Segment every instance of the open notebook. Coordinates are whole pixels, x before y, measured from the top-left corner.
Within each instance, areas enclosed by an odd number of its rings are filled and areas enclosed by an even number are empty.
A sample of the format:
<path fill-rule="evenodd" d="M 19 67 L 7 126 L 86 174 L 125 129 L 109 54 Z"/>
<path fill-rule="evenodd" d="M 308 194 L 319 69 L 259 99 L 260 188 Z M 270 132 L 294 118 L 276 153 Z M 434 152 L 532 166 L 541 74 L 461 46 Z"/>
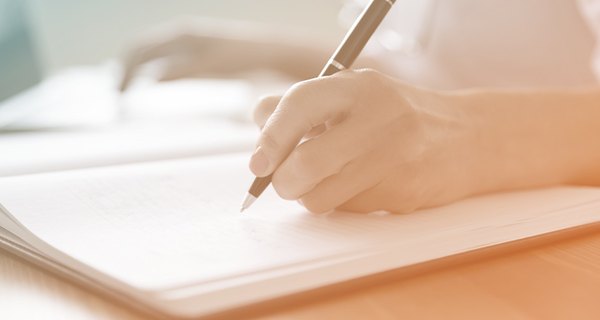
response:
<path fill-rule="evenodd" d="M 565 187 L 481 196 L 442 207 L 400 215 L 378 213 L 364 214 L 337 212 L 326 214 L 311 214 L 294 202 L 282 201 L 270 188 L 247 212 L 239 213 L 239 203 L 253 178 L 247 168 L 249 154 L 242 153 L 19 176 L 0 179 L 0 242 L 3 247 L 68 277 L 82 281 L 123 300 L 156 313 L 185 317 L 192 317 L 210 314 L 390 270 L 418 264 L 475 250 L 600 221 L 600 189 Z"/>

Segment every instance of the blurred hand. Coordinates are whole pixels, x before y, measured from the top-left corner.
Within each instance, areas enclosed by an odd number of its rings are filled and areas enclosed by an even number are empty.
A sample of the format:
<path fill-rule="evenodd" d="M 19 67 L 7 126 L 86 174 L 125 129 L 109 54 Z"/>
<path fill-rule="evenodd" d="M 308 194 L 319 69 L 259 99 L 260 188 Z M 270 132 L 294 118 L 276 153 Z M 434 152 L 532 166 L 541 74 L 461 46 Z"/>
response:
<path fill-rule="evenodd" d="M 250 27 L 246 31 L 235 32 L 244 27 L 229 23 L 191 18 L 185 18 L 161 25 L 149 31 L 134 42 L 123 61 L 123 68 L 124 72 L 120 88 L 123 92 L 129 85 L 137 70 L 146 63 L 160 59 L 165 61 L 165 67 L 158 80 L 166 81 L 189 77 L 204 76 L 223 76 L 242 71 L 248 67 L 256 57 L 254 50 L 256 46 Z"/>
<path fill-rule="evenodd" d="M 301 79 L 312 77 L 318 73 L 330 51 L 328 46 L 320 45 L 313 35 L 303 34 L 283 26 L 274 27 L 245 22 L 194 18 L 184 18 L 161 25 L 147 32 L 136 40 L 128 51 L 123 62 L 124 72 L 120 87 L 121 92 L 126 90 L 135 74 L 142 65 L 157 60 L 164 60 L 165 66 L 158 80 L 167 81 L 190 77 L 206 76 L 211 77 L 230 77 L 246 71 L 263 68 L 276 70 Z"/>
<path fill-rule="evenodd" d="M 472 159 L 470 121 L 460 109 L 451 107 L 451 98 L 440 93 L 413 87 L 374 71 L 365 69 L 356 71 L 346 70 L 331 76 L 304 81 L 296 84 L 282 97 L 267 97 L 261 100 L 255 110 L 254 119 L 263 128 L 257 144 L 257 149 L 250 162 L 250 168 L 256 176 L 265 176 L 274 173 L 272 185 L 282 198 L 290 200 L 298 199 L 310 211 L 321 213 L 336 209 L 360 212 L 383 210 L 394 212 L 409 212 L 419 208 L 439 205 L 459 199 L 472 193 L 475 184 L 467 163 Z M 309 139 L 298 145 L 303 137 Z"/>

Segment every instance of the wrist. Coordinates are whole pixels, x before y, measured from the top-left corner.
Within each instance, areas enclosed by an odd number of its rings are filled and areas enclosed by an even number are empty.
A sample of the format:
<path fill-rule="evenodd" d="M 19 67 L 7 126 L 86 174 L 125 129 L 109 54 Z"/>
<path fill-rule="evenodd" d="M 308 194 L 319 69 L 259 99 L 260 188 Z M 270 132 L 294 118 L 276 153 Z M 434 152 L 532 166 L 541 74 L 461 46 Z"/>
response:
<path fill-rule="evenodd" d="M 591 172 L 589 163 L 595 158 L 592 151 L 597 142 L 590 138 L 590 130 L 599 131 L 592 116 L 593 101 L 580 92 L 540 91 L 466 91 L 454 94 L 454 98 L 468 117 L 471 134 L 469 152 L 471 160 L 467 164 L 471 169 L 473 194 L 518 189 L 540 187 L 574 182 L 575 177 L 581 175 L 580 171 Z"/>
<path fill-rule="evenodd" d="M 506 139 L 508 138 L 503 130 L 502 122 L 504 117 L 497 115 L 498 110 L 494 110 L 487 103 L 483 93 L 465 92 L 455 94 L 456 105 L 464 112 L 468 129 L 468 142 L 465 148 L 465 161 L 464 165 L 467 169 L 470 195 L 482 194 L 511 188 L 514 174 L 509 166 L 509 158 L 511 157 L 510 144 Z"/>

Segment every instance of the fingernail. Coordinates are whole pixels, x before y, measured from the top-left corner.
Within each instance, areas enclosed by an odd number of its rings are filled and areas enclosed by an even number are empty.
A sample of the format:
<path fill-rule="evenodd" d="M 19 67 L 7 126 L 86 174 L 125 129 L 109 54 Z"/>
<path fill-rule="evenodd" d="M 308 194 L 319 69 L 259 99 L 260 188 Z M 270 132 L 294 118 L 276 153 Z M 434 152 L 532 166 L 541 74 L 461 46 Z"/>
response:
<path fill-rule="evenodd" d="M 251 158 L 249 165 L 250 170 L 252 171 L 254 175 L 258 176 L 262 176 L 268 168 L 269 164 L 269 160 L 266 155 L 263 151 L 261 147 L 258 147 L 255 152 Z"/>

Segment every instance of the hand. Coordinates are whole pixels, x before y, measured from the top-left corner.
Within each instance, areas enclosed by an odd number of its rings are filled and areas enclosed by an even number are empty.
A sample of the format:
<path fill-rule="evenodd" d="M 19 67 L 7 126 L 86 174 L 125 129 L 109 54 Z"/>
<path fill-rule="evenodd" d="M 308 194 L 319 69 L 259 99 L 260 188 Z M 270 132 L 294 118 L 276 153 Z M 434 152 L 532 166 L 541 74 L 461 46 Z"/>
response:
<path fill-rule="evenodd" d="M 332 76 L 303 81 L 295 85 L 281 97 L 268 97 L 261 100 L 255 111 L 255 121 L 263 128 L 250 164 L 251 172 L 260 177 L 273 173 L 272 185 L 283 199 L 298 200 L 310 211 L 321 213 L 336 209 L 361 212 L 384 210 L 392 212 L 409 212 L 419 208 L 439 205 L 459 199 L 475 192 L 473 177 L 469 172 L 470 162 L 474 159 L 470 145 L 472 134 L 470 119 L 458 108 L 453 108 L 451 96 L 410 86 L 372 70 L 345 70 Z M 303 137 L 310 138 L 298 145 Z"/>
<path fill-rule="evenodd" d="M 160 59 L 166 60 L 166 65 L 158 80 L 165 81 L 191 77 L 204 76 L 220 77 L 234 74 L 243 71 L 253 65 L 260 65 L 262 61 L 257 53 L 258 45 L 256 37 L 261 32 L 251 27 L 246 28 L 242 25 L 229 22 L 191 18 L 185 18 L 161 25 L 151 30 L 137 40 L 128 51 L 123 63 L 124 72 L 120 89 L 122 91 L 126 90 L 137 70 L 143 65 L 149 62 Z"/>
<path fill-rule="evenodd" d="M 282 26 L 261 25 L 253 23 L 193 18 L 185 18 L 159 26 L 139 38 L 128 52 L 123 63 L 124 73 L 120 87 L 120 91 L 125 91 L 139 67 L 149 62 L 160 59 L 167 61 L 158 81 L 166 81 L 198 76 L 221 77 L 232 77 L 244 72 L 259 69 L 269 69 L 278 71 L 294 78 L 305 79 L 318 73 L 332 50 L 313 34 L 307 34 Z"/>

